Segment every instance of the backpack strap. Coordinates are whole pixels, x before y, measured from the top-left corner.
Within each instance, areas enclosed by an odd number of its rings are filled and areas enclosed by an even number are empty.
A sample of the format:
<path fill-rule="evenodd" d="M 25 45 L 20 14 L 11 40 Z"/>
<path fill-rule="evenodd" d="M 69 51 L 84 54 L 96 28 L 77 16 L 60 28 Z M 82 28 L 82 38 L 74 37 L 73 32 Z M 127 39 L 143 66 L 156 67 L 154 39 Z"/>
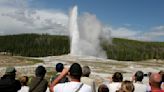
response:
<path fill-rule="evenodd" d="M 75 92 L 80 92 L 78 91 L 82 88 L 83 84 L 83 82 L 79 87 Z"/>

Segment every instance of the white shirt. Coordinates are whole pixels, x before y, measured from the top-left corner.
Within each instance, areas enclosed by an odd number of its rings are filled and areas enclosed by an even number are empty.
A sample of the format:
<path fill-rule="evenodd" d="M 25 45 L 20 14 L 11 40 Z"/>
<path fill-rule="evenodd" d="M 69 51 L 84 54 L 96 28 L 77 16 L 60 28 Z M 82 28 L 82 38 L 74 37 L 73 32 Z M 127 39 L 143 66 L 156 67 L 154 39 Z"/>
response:
<path fill-rule="evenodd" d="M 138 82 L 134 83 L 133 83 L 135 88 L 134 92 L 147 92 L 148 90 L 148 88 L 145 84 Z"/>
<path fill-rule="evenodd" d="M 161 89 L 164 90 L 164 82 L 162 82 L 161 85 Z"/>
<path fill-rule="evenodd" d="M 50 90 L 48 86 L 46 92 L 50 92 Z"/>
<path fill-rule="evenodd" d="M 68 82 L 66 83 L 60 83 L 55 86 L 54 86 L 53 90 L 55 91 L 53 92 L 74 92 L 79 88 L 82 83 L 80 82 Z M 83 85 L 80 89 L 79 92 L 92 92 L 91 86 L 84 84 Z"/>
<path fill-rule="evenodd" d="M 17 91 L 19 92 L 29 92 L 29 87 L 27 86 L 22 86 L 20 90 Z"/>
<path fill-rule="evenodd" d="M 109 89 L 109 92 L 116 92 L 116 90 L 119 90 L 121 86 L 121 82 L 113 82 L 107 85 Z"/>

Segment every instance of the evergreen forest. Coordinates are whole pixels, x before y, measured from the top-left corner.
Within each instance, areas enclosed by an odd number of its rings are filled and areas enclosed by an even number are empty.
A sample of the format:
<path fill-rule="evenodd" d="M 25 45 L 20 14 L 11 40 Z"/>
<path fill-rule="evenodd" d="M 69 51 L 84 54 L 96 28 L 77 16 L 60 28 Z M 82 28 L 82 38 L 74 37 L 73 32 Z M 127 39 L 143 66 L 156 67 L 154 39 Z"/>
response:
<path fill-rule="evenodd" d="M 62 36 L 43 34 L 19 34 L 15 35 L 8 35 L 0 36 L 0 52 L 4 54 L 16 55 L 30 57 L 34 57 L 55 56 L 59 55 L 68 54 L 70 51 L 70 41 L 68 36 Z M 123 61 L 137 61 L 151 59 L 164 59 L 164 42 L 146 42 L 133 40 L 118 38 L 113 38 L 111 44 L 108 44 L 104 41 L 101 42 L 101 45 L 106 52 L 109 59 L 113 59 Z"/>

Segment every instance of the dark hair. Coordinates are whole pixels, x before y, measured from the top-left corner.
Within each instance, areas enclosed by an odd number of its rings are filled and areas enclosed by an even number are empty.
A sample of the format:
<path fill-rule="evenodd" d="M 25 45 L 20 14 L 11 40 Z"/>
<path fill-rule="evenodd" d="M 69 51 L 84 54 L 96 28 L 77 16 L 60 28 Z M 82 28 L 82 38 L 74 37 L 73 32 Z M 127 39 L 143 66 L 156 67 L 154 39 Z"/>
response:
<path fill-rule="evenodd" d="M 113 82 L 122 82 L 123 78 L 122 74 L 119 72 L 115 72 L 113 76 L 112 77 Z"/>
<path fill-rule="evenodd" d="M 91 72 L 90 68 L 88 67 L 90 66 L 84 66 L 82 69 L 82 75 L 86 77 L 90 77 L 89 76 Z"/>
<path fill-rule="evenodd" d="M 141 82 L 142 81 L 144 77 L 144 73 L 141 71 L 137 71 L 135 74 L 135 81 L 140 81 Z"/>
<path fill-rule="evenodd" d="M 42 77 L 43 78 L 45 76 L 46 70 L 44 66 L 38 66 L 35 71 L 35 75 L 38 77 Z"/>
<path fill-rule="evenodd" d="M 64 65 L 61 63 L 57 63 L 56 66 L 56 71 L 58 72 L 62 72 L 63 68 L 64 70 Z"/>
<path fill-rule="evenodd" d="M 98 92 L 109 92 L 109 90 L 107 86 L 105 84 L 101 84 L 98 88 Z"/>
<path fill-rule="evenodd" d="M 80 65 L 81 64 L 75 63 L 74 62 L 71 66 L 69 71 L 71 76 L 72 77 L 76 79 L 79 79 L 79 81 L 82 75 L 82 69 Z"/>

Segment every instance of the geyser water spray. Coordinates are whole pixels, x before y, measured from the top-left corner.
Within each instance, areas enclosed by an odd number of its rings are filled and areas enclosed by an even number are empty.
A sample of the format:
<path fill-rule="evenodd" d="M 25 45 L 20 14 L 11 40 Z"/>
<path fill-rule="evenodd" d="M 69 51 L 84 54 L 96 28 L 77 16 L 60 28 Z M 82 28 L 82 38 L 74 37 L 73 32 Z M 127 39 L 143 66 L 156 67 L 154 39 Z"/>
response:
<path fill-rule="evenodd" d="M 95 15 L 92 15 L 88 13 L 84 13 L 82 16 L 78 17 L 78 10 L 77 6 L 74 6 L 72 10 L 70 11 L 69 26 L 70 35 L 71 43 L 71 50 L 70 54 L 74 56 L 92 56 L 102 58 L 106 58 L 106 54 L 103 50 L 100 45 L 100 35 L 103 29 L 101 23 L 97 20 Z"/>

